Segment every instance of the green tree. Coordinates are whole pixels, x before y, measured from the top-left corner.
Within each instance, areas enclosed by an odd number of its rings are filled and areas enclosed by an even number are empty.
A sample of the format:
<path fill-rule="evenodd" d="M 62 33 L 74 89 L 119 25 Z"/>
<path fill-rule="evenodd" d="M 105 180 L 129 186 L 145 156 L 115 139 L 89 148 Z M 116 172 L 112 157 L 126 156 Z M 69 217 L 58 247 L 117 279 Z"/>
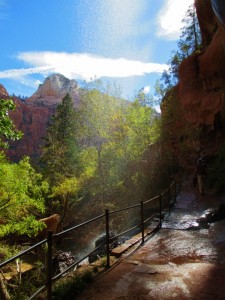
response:
<path fill-rule="evenodd" d="M 149 106 L 153 102 L 152 98 L 147 95 L 142 91 L 137 94 L 136 99 L 132 102 L 128 102 L 113 96 L 106 93 L 102 93 L 97 90 L 92 90 L 85 94 L 82 103 L 85 109 L 83 117 L 84 139 L 89 142 L 85 144 L 84 152 L 86 161 L 84 164 L 88 165 L 89 174 L 93 174 L 92 185 L 92 194 L 97 197 L 101 206 L 108 205 L 108 199 L 112 199 L 113 195 L 118 192 L 125 192 L 124 187 L 124 182 L 133 175 L 129 171 L 129 166 L 131 162 L 137 162 L 141 159 L 146 148 L 157 139 L 158 135 L 157 124 L 157 114 L 154 109 Z"/>
<path fill-rule="evenodd" d="M 25 234 L 31 236 L 36 234 L 43 225 L 36 220 L 36 216 L 43 213 L 45 209 L 45 198 L 48 191 L 48 186 L 47 182 L 43 181 L 42 176 L 36 172 L 30 165 L 28 156 L 26 157 L 17 164 L 7 162 L 5 157 L 1 152 L 0 157 L 0 218 L 1 222 L 0 229 L 0 237 L 4 236 L 10 233 Z"/>
<path fill-rule="evenodd" d="M 182 21 L 184 25 L 178 44 L 179 51 L 182 58 L 186 58 L 187 57 L 197 50 L 199 50 L 201 46 L 202 41 L 201 40 L 201 35 L 197 16 L 195 6 L 193 3 L 192 5 L 190 5 L 183 20 Z"/>
<path fill-rule="evenodd" d="M 48 209 L 50 213 L 59 213 L 61 216 L 61 224 L 71 208 L 78 200 L 78 193 L 82 188 L 82 184 L 79 180 L 82 173 L 82 166 L 80 162 L 80 156 L 79 135 L 81 138 L 80 123 L 80 112 L 75 109 L 73 100 L 68 93 L 63 99 L 61 103 L 57 106 L 56 111 L 47 129 L 47 133 L 45 139 L 45 144 L 43 148 L 43 153 L 41 160 L 44 165 L 44 175 L 50 184 L 51 190 L 51 195 L 48 202 Z"/>
<path fill-rule="evenodd" d="M 127 127 L 129 128 L 127 136 L 127 145 L 128 161 L 126 175 L 126 181 L 130 182 L 130 185 L 133 186 L 132 191 L 132 197 L 135 195 L 141 197 L 144 193 L 144 191 L 147 187 L 147 181 L 149 181 L 143 171 L 141 160 L 142 162 L 146 152 L 152 144 L 156 143 L 159 137 L 159 116 L 157 112 L 151 107 L 147 105 L 148 101 L 148 96 L 141 92 L 139 92 L 134 100 L 128 108 L 127 112 L 126 121 Z M 144 100 L 146 96 L 147 100 Z M 147 167 L 151 169 L 151 166 Z M 128 193 L 131 191 L 127 191 Z"/>
<path fill-rule="evenodd" d="M 82 182 L 78 178 L 74 177 L 70 178 L 67 178 L 62 182 L 55 186 L 52 190 L 52 195 L 53 199 L 57 199 L 55 203 L 55 208 L 59 210 L 61 214 L 61 218 L 59 226 L 63 222 L 68 213 L 70 212 L 73 207 L 82 197 L 79 199 L 77 196 L 82 187 Z"/>
<path fill-rule="evenodd" d="M 91 89 L 86 89 L 81 98 L 80 113 L 81 126 L 82 144 L 83 145 L 82 158 L 85 157 L 86 161 L 83 160 L 85 174 L 92 174 L 92 183 L 89 190 L 93 195 L 98 194 L 98 199 L 101 206 L 103 206 L 106 200 L 107 195 L 110 189 L 109 186 L 110 178 L 109 174 L 110 170 L 110 166 L 113 159 L 107 153 L 110 151 L 109 146 L 111 132 L 110 123 L 111 118 L 118 108 L 121 102 L 121 100 L 111 94 L 100 85 Z M 90 156 L 86 156 L 88 152 Z"/>
<path fill-rule="evenodd" d="M 129 130 L 128 136 L 129 140 L 128 150 L 130 154 L 130 159 L 137 161 L 141 159 L 144 152 L 150 144 L 154 143 L 159 137 L 158 122 L 157 123 L 158 117 L 156 112 L 154 109 L 147 105 L 147 100 L 144 100 L 146 96 L 143 92 L 141 99 L 139 92 L 137 96 L 128 108 L 127 117 L 126 117 Z"/>
<path fill-rule="evenodd" d="M 53 116 L 50 124 L 47 129 L 47 133 L 45 139 L 45 143 L 43 149 L 43 154 L 41 160 L 44 164 L 45 174 L 49 181 L 52 187 L 53 186 L 61 182 L 66 178 L 72 177 L 78 173 L 79 169 L 79 148 L 77 138 L 77 120 L 78 116 L 74 108 L 74 102 L 68 93 L 63 99 L 61 103 L 57 106 L 55 115 Z"/>
<path fill-rule="evenodd" d="M 21 138 L 22 137 L 22 133 L 17 130 L 16 129 L 14 124 L 9 116 L 9 111 L 11 111 L 15 109 L 15 105 L 11 99 L 8 100 L 0 99 L 0 147 L 5 148 L 6 148 L 10 145 L 8 145 L 8 140 L 17 140 Z"/>

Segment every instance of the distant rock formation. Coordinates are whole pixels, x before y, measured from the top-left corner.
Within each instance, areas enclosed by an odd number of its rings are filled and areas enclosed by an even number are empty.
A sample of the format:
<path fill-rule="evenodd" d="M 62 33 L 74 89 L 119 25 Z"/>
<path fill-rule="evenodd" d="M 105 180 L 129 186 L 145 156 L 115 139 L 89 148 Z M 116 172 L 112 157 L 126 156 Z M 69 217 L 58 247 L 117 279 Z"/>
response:
<path fill-rule="evenodd" d="M 9 98 L 9 95 L 5 88 L 1 83 L 0 85 L 0 97 L 1 99 L 5 99 Z"/>
<path fill-rule="evenodd" d="M 74 100 L 74 102 L 76 107 L 79 103 L 79 99 L 78 95 L 79 91 L 79 87 L 76 81 L 75 80 L 71 80 L 60 74 L 53 74 L 45 79 L 44 83 L 39 85 L 39 87 L 37 91 L 30 97 L 26 99 L 26 104 L 31 105 L 38 105 L 51 106 L 60 103 L 67 93 L 71 94 L 70 95 Z"/>
<path fill-rule="evenodd" d="M 57 104 L 59 104 L 68 92 L 74 100 L 74 105 L 75 107 L 79 105 L 79 87 L 75 80 L 70 80 L 62 75 L 60 74 L 54 74 L 45 79 L 44 83 L 40 85 L 37 91 L 30 97 L 23 101 L 17 97 L 12 97 L 16 105 L 16 110 L 9 113 L 15 124 L 17 129 L 23 132 L 23 138 L 18 141 L 10 143 L 10 147 L 7 151 L 7 153 L 14 161 L 18 161 L 24 156 L 29 156 L 35 160 L 41 155 L 41 146 L 43 143 L 43 138 L 46 133 L 47 124 L 50 120 L 55 111 Z M 0 84 L 0 98 L 10 98 L 4 87 Z"/>

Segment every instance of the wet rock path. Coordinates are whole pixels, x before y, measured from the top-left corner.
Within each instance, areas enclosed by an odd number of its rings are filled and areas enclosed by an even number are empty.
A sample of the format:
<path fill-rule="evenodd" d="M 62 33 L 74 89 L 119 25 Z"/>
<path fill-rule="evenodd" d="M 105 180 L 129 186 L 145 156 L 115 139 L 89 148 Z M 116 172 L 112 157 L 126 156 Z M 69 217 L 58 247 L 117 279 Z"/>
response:
<path fill-rule="evenodd" d="M 112 300 L 116 299 L 120 300 L 169 299 L 200 299 L 204 300 L 225 299 L 225 219 L 202 227 L 195 223 L 204 210 L 210 207 L 215 208 L 225 199 L 215 197 L 206 190 L 206 195 L 200 196 L 192 187 L 188 179 L 183 186 L 181 194 L 178 197 L 176 205 L 170 216 L 166 216 L 162 229 L 146 241 L 144 245 L 140 245 L 131 252 L 123 254 L 118 264 L 107 272 L 94 280 L 83 293 L 73 299 L 86 300 Z"/>

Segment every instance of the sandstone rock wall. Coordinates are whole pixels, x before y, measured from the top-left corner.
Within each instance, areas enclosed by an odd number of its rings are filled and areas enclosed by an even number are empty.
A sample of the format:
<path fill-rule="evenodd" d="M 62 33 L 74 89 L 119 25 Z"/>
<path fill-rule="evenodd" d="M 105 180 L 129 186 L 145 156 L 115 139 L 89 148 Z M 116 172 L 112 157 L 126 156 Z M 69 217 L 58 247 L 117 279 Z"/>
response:
<path fill-rule="evenodd" d="M 10 147 L 7 152 L 10 157 L 15 161 L 17 161 L 26 155 L 36 159 L 40 155 L 41 151 L 41 147 L 43 144 L 43 138 L 46 133 L 47 124 L 50 120 L 55 110 L 55 107 L 35 106 L 28 106 L 22 102 L 18 99 L 14 99 L 16 106 L 16 110 L 10 113 L 11 116 L 17 129 L 23 132 L 23 136 L 21 140 L 10 143 Z"/>
<path fill-rule="evenodd" d="M 195 1 L 203 42 L 203 48 L 201 52 L 194 54 L 182 62 L 179 69 L 179 83 L 178 96 L 181 102 L 185 112 L 185 118 L 193 124 L 198 125 L 204 125 L 213 128 L 218 115 L 224 113 L 225 95 L 225 29 L 222 24 L 219 23 L 213 11 L 210 0 L 197 0 Z"/>

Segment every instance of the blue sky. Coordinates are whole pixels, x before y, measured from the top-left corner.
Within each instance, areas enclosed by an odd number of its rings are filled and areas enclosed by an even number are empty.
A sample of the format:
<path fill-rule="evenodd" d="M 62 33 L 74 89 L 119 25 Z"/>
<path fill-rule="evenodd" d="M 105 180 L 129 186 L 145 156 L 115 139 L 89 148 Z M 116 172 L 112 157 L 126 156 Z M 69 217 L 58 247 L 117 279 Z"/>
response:
<path fill-rule="evenodd" d="M 0 57 L 0 81 L 10 94 L 30 96 L 35 92 L 39 84 L 43 82 L 46 77 L 54 73 L 60 73 L 71 79 L 75 79 L 81 82 L 98 78 L 115 82 L 120 85 L 124 97 L 131 99 L 138 90 L 144 87 L 146 92 L 153 94 L 155 81 L 161 77 L 161 72 L 167 68 L 167 63 L 173 50 L 177 49 L 177 43 L 182 25 L 181 20 L 184 16 L 186 10 L 193 0 L 0 0 L 0 34 L 1 38 Z"/>

